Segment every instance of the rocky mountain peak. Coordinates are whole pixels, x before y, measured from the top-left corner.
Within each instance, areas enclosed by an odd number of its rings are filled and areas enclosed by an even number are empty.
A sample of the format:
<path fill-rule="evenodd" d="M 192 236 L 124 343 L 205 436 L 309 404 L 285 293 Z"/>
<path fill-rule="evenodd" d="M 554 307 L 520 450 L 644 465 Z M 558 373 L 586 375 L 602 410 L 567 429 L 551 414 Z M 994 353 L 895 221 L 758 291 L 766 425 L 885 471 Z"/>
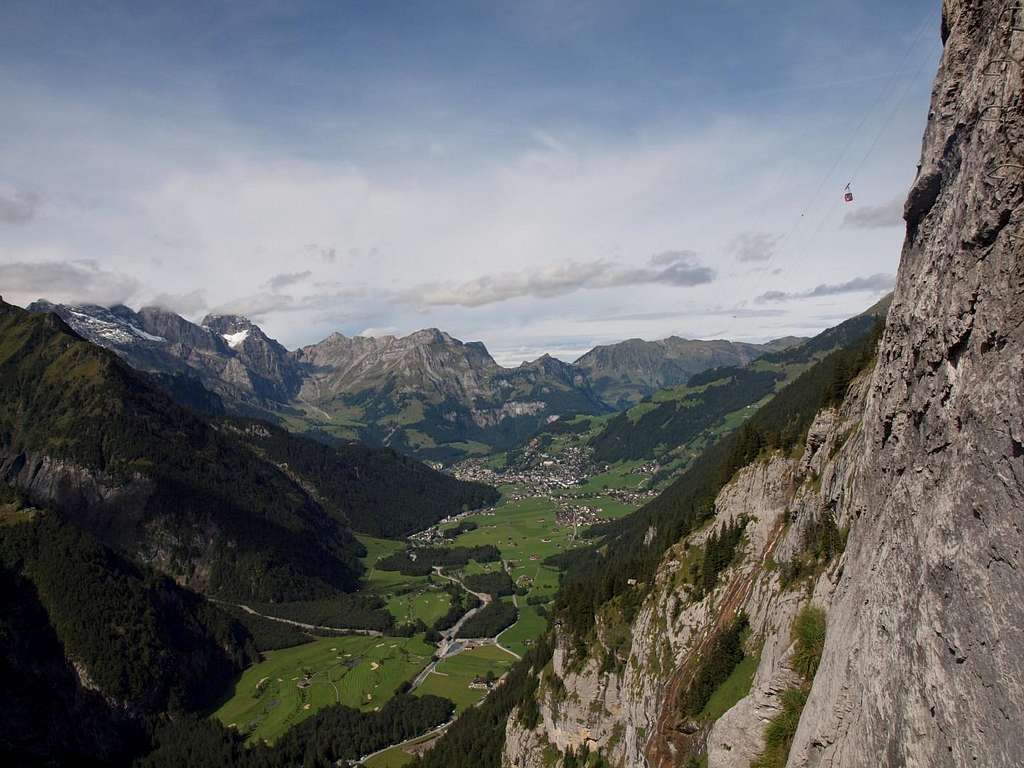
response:
<path fill-rule="evenodd" d="M 449 344 L 456 343 L 461 344 L 446 333 L 437 328 L 427 328 L 416 331 L 409 335 L 406 339 L 415 344 L 425 345 L 436 344 Z"/>
<path fill-rule="evenodd" d="M 208 328 L 218 334 L 232 334 L 244 331 L 256 330 L 260 330 L 258 326 L 253 323 L 245 316 L 233 314 L 207 314 L 200 323 L 201 326 Z"/>

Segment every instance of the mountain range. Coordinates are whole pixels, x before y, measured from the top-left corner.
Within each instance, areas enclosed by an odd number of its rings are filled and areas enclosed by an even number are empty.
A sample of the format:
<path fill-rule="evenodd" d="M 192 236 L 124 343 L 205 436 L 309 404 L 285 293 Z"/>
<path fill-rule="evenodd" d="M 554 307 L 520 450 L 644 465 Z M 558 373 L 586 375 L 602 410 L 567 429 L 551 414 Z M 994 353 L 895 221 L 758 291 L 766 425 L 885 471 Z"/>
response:
<path fill-rule="evenodd" d="M 785 349 L 802 340 L 791 337 L 760 345 L 726 341 L 696 341 L 675 337 L 653 342 L 634 340 L 595 348 L 571 365 L 547 355 L 513 368 L 500 367 L 481 342 L 465 343 L 438 329 L 425 329 L 403 337 L 348 337 L 336 332 L 318 343 L 289 351 L 246 318 L 233 315 L 209 315 L 197 324 L 155 306 L 135 311 L 125 306 L 59 305 L 40 300 L 29 306 L 31 312 L 56 314 L 81 336 L 116 352 L 135 368 L 160 375 L 163 386 L 181 402 L 204 410 L 268 418 L 296 431 L 309 431 L 324 439 L 336 438 L 392 447 L 419 457 L 444 461 L 512 446 L 553 420 L 581 413 L 600 414 L 626 408 L 661 388 L 684 384 L 691 376 L 712 367 L 743 365 L 765 354 Z"/>
<path fill-rule="evenodd" d="M 597 346 L 576 360 L 574 365 L 586 372 L 594 388 L 605 402 L 622 411 L 659 390 L 687 383 L 691 376 L 712 368 L 744 365 L 768 353 L 784 350 L 801 342 L 803 338 L 785 337 L 762 344 L 715 340 L 692 340 L 674 336 L 658 341 L 631 339 L 616 344 Z"/>
<path fill-rule="evenodd" d="M 84 340 L 55 315 L 28 312 L 0 301 L 0 480 L 16 488 L 30 503 L 53 511 L 106 544 L 202 592 L 221 597 L 270 601 L 320 598 L 357 589 L 364 547 L 354 537 L 352 528 L 378 535 L 404 535 L 425 527 L 450 514 L 492 503 L 498 496 L 489 486 L 461 482 L 390 450 L 327 444 L 296 436 L 265 422 L 204 414 L 176 404 L 153 378 L 126 365 L 117 355 Z"/>
<path fill-rule="evenodd" d="M 992 63 L 1021 59 L 1018 10 L 992 0 L 944 0 L 941 29 L 943 50 L 916 177 L 903 210 L 907 231 L 894 293 L 867 311 L 806 341 L 726 354 L 757 356 L 689 372 L 682 340 L 631 342 L 570 365 L 547 357 L 510 370 L 497 365 L 484 348 L 429 329 L 404 338 L 350 339 L 342 335 L 290 352 L 241 316 L 209 316 L 199 326 L 163 310 L 36 305 L 34 313 L 0 302 L 0 696 L 0 765 L 251 768 L 408 765 L 412 768 L 899 768 L 1024 765 L 1024 621 L 1021 511 L 1024 507 L 1024 264 L 1018 242 L 1024 187 L 997 172 L 1014 166 L 1022 104 L 1008 101 L 991 120 Z M 599 461 L 679 460 L 678 474 L 633 512 L 572 525 L 572 544 L 533 553 L 522 544 L 540 509 L 513 484 L 508 505 L 445 529 L 443 535 L 489 537 L 508 520 L 507 551 L 528 553 L 532 575 L 508 602 L 495 598 L 476 615 L 504 606 L 544 621 L 518 654 L 505 646 L 508 634 L 400 654 L 423 670 L 384 701 L 398 637 L 367 638 L 366 650 L 349 653 L 325 635 L 313 654 L 238 677 L 261 653 L 248 602 L 282 611 L 275 623 L 331 633 L 327 622 L 295 623 L 293 610 L 353 599 L 366 560 L 388 575 L 397 559 L 417 567 L 392 595 L 410 612 L 416 593 L 460 593 L 483 581 L 511 582 L 509 557 L 492 542 L 493 562 L 469 557 L 470 548 L 356 540 L 355 531 L 397 538 L 454 513 L 494 503 L 496 489 L 455 479 L 391 449 L 339 441 L 352 434 L 424 452 L 475 452 L 475 436 L 499 441 L 547 425 L 530 443 L 580 429 Z M 270 742 L 209 714 L 231 689 L 288 728 Z M 453 698 L 476 688 L 484 698 L 457 705 L 413 685 L 432 675 Z M 556 504 L 600 498 L 594 481 L 584 496 L 551 495 Z M 509 665 L 494 675 L 478 672 L 492 653 Z M 557 585 L 535 592 L 544 569 L 557 570 Z M 549 511 L 567 535 L 566 506 Z M 424 621 L 403 625 L 429 641 Z M 358 708 L 341 703 L 360 684 Z M 713 358 L 711 341 L 690 350 Z M 302 692 L 286 707 L 283 690 Z M 687 380 L 643 394 L 681 375 Z"/>

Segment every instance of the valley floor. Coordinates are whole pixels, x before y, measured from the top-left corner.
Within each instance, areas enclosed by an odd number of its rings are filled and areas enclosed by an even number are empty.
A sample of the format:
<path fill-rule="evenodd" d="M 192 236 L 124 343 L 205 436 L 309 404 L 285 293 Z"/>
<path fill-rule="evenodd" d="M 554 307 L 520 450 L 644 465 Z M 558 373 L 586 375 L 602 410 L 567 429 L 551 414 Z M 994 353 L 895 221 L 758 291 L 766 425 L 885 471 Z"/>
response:
<path fill-rule="evenodd" d="M 580 533 L 591 524 L 631 513 L 647 496 L 636 489 L 648 478 L 633 465 L 594 467 L 572 461 L 568 471 L 559 457 L 528 471 L 502 469 L 491 478 L 501 483 L 502 498 L 494 508 L 458 515 L 402 541 L 359 536 L 367 551 L 363 594 L 379 599 L 398 625 L 419 620 L 429 627 L 449 610 L 453 599 L 445 587 L 453 582 L 469 593 L 463 578 L 506 570 L 520 594 L 499 598 L 516 606 L 516 621 L 491 638 L 456 639 L 461 625 L 493 598 L 475 591 L 483 604 L 443 633 L 437 645 L 426 642 L 423 632 L 409 638 L 390 637 L 362 629 L 363 635 L 319 637 L 298 646 L 265 652 L 263 661 L 247 669 L 236 683 L 232 696 L 213 716 L 244 733 L 250 742 L 275 740 L 288 729 L 326 706 L 340 703 L 366 711 L 378 710 L 406 682 L 417 695 L 438 695 L 455 702 L 457 714 L 483 701 L 495 684 L 547 629 L 547 608 L 559 586 L 559 571 L 543 561 L 586 543 Z M 426 545 L 447 547 L 493 545 L 501 552 L 500 562 L 482 564 L 472 561 L 462 568 L 437 568 L 428 576 L 412 576 L 377 567 L 382 560 L 410 546 Z M 367 757 L 369 768 L 397 768 L 438 734 L 425 734 Z M 313 627 L 276 616 L 264 605 L 260 616 L 307 630 L 312 635 L 344 626 Z M 476 527 L 449 538 L 444 535 L 454 527 Z"/>

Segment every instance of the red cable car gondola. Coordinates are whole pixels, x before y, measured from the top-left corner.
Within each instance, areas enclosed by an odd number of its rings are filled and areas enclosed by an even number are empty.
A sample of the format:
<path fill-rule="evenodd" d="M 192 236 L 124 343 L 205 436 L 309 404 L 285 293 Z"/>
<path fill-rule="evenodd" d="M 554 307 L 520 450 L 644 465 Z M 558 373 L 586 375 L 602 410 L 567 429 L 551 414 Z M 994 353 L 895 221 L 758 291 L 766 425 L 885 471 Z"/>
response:
<path fill-rule="evenodd" d="M 854 202 L 854 195 L 851 189 L 851 182 L 846 185 L 844 192 L 844 198 L 845 202 L 850 203 Z"/>

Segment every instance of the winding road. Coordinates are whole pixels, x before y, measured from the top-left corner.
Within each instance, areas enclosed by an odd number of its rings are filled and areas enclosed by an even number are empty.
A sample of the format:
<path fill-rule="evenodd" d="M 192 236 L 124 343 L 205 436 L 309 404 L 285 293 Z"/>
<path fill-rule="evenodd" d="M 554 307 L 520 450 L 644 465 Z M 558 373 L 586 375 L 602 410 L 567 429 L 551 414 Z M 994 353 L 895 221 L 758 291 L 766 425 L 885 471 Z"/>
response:
<path fill-rule="evenodd" d="M 434 571 L 437 575 L 459 585 L 464 591 L 477 597 L 481 604 L 468 611 L 450 628 L 441 633 L 442 637 L 435 659 L 422 669 L 411 684 L 412 689 L 419 687 L 430 673 L 443 674 L 436 671 L 437 665 L 442 661 L 458 654 L 470 647 L 478 647 L 482 645 L 493 645 L 517 659 L 521 659 L 520 655 L 499 643 L 498 639 L 508 628 L 493 638 L 478 638 L 457 640 L 457 635 L 463 624 L 488 605 L 493 599 L 489 593 L 476 592 L 468 588 L 459 578 L 445 574 L 441 566 L 435 566 Z M 236 607 L 251 615 L 313 631 L 343 632 L 377 637 L 382 635 L 381 631 L 310 624 L 259 612 L 248 605 L 210 598 L 210 602 Z M 399 743 L 390 745 L 360 758 L 361 763 L 390 749 L 419 743 L 442 734 L 456 719 L 454 713 L 448 721 L 424 733 Z M 486 696 L 474 705 L 475 707 L 486 700 Z M 503 566 L 508 572 L 508 564 L 503 561 Z M 518 606 L 514 593 L 512 602 Z M 334 685 L 339 701 L 340 694 Z M 505 678 L 503 674 L 499 682 Z"/>
<path fill-rule="evenodd" d="M 382 636 L 382 631 L 347 627 L 340 627 L 311 624 L 261 613 L 247 605 L 212 598 L 208 598 L 210 602 L 239 608 L 249 614 L 273 621 L 287 624 L 311 631 L 319 631 L 342 632 L 377 637 Z"/>

